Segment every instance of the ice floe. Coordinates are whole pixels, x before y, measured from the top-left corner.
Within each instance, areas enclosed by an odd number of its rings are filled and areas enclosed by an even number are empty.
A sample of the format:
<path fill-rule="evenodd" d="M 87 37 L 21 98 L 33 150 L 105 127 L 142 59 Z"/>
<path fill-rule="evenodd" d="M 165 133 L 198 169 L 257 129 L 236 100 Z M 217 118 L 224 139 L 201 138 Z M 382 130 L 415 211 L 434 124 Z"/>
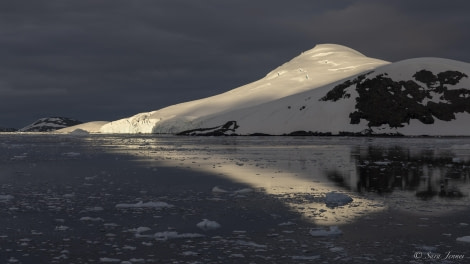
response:
<path fill-rule="evenodd" d="M 134 208 L 153 208 L 157 209 L 164 208 L 170 208 L 174 206 L 165 202 L 144 202 L 140 201 L 134 204 L 122 203 L 116 205 L 115 207 L 119 209 Z"/>
<path fill-rule="evenodd" d="M 456 241 L 461 242 L 463 242 L 470 243 L 470 236 L 465 236 L 461 237 L 458 237 L 456 240 Z"/>
<path fill-rule="evenodd" d="M 328 207 L 332 208 L 345 205 L 352 202 L 353 200 L 351 197 L 343 193 L 335 192 L 330 192 L 325 194 L 325 203 Z"/>
<path fill-rule="evenodd" d="M 212 221 L 207 219 L 203 219 L 203 221 L 199 222 L 196 226 L 201 229 L 205 231 L 218 229 L 219 227 L 220 229 L 221 225 L 215 221 Z"/>
<path fill-rule="evenodd" d="M 318 237 L 324 237 L 333 236 L 337 236 L 342 234 L 342 231 L 336 226 L 330 226 L 329 229 L 320 228 L 312 229 L 309 232 L 311 236 Z"/>
<path fill-rule="evenodd" d="M 158 232 L 154 234 L 154 238 L 157 240 L 161 241 L 165 241 L 169 239 L 184 238 L 200 238 L 205 236 L 203 234 L 193 233 L 181 233 L 181 234 L 175 231 L 164 231 L 162 232 Z"/>

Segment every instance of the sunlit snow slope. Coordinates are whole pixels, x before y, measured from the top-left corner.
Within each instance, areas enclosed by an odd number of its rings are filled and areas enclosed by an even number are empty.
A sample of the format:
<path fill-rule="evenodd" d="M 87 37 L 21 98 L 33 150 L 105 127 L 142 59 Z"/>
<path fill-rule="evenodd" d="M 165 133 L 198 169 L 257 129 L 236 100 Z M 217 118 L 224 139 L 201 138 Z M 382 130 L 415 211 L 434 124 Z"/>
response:
<path fill-rule="evenodd" d="M 359 135 L 384 134 L 407 135 L 411 136 L 428 135 L 470 136 L 470 128 L 470 64 L 456 61 L 434 58 L 421 58 L 407 60 L 383 66 L 359 75 L 327 85 L 251 107 L 206 117 L 199 120 L 198 126 L 208 128 L 223 124 L 228 121 L 236 121 L 231 130 L 221 131 L 225 133 L 240 134 L 262 133 L 278 135 L 287 134 L 301 135 L 330 134 Z M 186 131 L 186 134 L 204 134 L 204 130 Z"/>
<path fill-rule="evenodd" d="M 418 58 L 391 63 L 367 57 L 356 51 L 340 45 L 323 44 L 303 53 L 269 73 L 260 80 L 215 96 L 170 106 L 153 112 L 141 113 L 131 117 L 103 124 L 100 133 L 166 133 L 188 135 L 248 135 L 259 134 L 282 135 L 364 135 L 390 134 L 399 135 L 470 136 L 470 64 L 441 58 Z"/>
<path fill-rule="evenodd" d="M 253 107 L 265 103 L 288 96 L 318 88 L 335 81 L 369 70 L 388 63 L 381 60 L 369 58 L 354 50 L 343 46 L 330 44 L 323 44 L 301 54 L 297 57 L 269 73 L 262 79 L 218 95 L 202 99 L 170 106 L 159 110 L 146 113 L 141 113 L 131 117 L 111 122 L 101 127 L 101 133 L 175 133 L 200 127 L 202 120 L 209 116 L 220 115 L 249 107 Z"/>

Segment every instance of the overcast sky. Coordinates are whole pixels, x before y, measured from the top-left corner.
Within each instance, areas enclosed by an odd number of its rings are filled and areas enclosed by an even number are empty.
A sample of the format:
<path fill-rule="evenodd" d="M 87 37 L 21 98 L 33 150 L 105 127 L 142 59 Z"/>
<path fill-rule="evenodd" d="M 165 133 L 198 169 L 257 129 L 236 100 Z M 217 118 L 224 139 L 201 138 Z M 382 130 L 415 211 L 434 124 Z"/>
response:
<path fill-rule="evenodd" d="M 334 0 L 278 0 L 97 0 L 1 0 L 0 5 L 0 127 L 22 127 L 41 117 L 64 116 L 86 121 L 101 120 L 113 120 L 187 101 L 217 94 L 261 78 L 271 70 L 318 44 L 331 43 L 345 45 L 371 57 L 392 61 L 424 56 L 441 57 L 470 62 L 470 15 L 470 0 L 440 0 Z"/>

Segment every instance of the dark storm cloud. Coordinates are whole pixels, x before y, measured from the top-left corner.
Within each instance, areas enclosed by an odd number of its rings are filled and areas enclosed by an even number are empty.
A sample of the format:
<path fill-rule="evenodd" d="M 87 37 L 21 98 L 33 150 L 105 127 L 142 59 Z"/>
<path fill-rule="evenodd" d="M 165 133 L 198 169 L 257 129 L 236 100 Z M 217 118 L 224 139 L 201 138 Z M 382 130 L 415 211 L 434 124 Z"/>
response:
<path fill-rule="evenodd" d="M 467 28 L 470 20 L 465 13 L 469 6 L 468 1 L 374 1 L 370 0 L 348 1 L 224 1 L 214 0 L 210 1 L 172 0 L 165 1 L 119 0 L 43 1 L 32 0 L 28 1 L 0 1 L 0 126 L 20 127 L 40 117 L 52 115 L 68 116 L 84 120 L 111 120 L 185 101 L 213 95 L 259 79 L 272 69 L 320 43 L 339 43 L 354 48 L 368 56 L 394 61 L 411 57 L 434 56 L 470 61 Z"/>

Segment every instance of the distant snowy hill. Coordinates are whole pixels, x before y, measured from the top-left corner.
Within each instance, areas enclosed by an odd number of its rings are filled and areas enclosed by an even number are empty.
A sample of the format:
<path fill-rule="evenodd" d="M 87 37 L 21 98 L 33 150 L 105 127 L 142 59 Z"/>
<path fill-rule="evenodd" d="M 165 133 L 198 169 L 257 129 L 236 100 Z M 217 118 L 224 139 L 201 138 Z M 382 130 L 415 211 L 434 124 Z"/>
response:
<path fill-rule="evenodd" d="M 420 58 L 391 63 L 367 57 L 356 51 L 340 45 L 323 44 L 303 53 L 269 73 L 262 79 L 218 95 L 175 105 L 104 124 L 100 129 L 100 133 L 167 133 L 187 135 L 248 135 L 259 134 L 282 135 L 396 134 L 403 135 L 470 135 L 470 64 L 461 62 L 436 58 Z"/>
<path fill-rule="evenodd" d="M 0 127 L 0 132 L 15 132 L 19 129 L 12 128 L 8 128 Z"/>
<path fill-rule="evenodd" d="M 99 133 L 102 126 L 110 122 L 106 121 L 91 121 L 93 122 L 89 122 L 63 128 L 56 131 L 56 132 L 63 133 L 68 133 L 80 135 L 80 134 Z"/>
<path fill-rule="evenodd" d="M 67 127 L 77 125 L 83 123 L 80 121 L 63 117 L 48 117 L 46 118 L 42 118 L 29 125 L 18 130 L 18 131 L 23 132 L 46 132 L 53 131 Z"/>

